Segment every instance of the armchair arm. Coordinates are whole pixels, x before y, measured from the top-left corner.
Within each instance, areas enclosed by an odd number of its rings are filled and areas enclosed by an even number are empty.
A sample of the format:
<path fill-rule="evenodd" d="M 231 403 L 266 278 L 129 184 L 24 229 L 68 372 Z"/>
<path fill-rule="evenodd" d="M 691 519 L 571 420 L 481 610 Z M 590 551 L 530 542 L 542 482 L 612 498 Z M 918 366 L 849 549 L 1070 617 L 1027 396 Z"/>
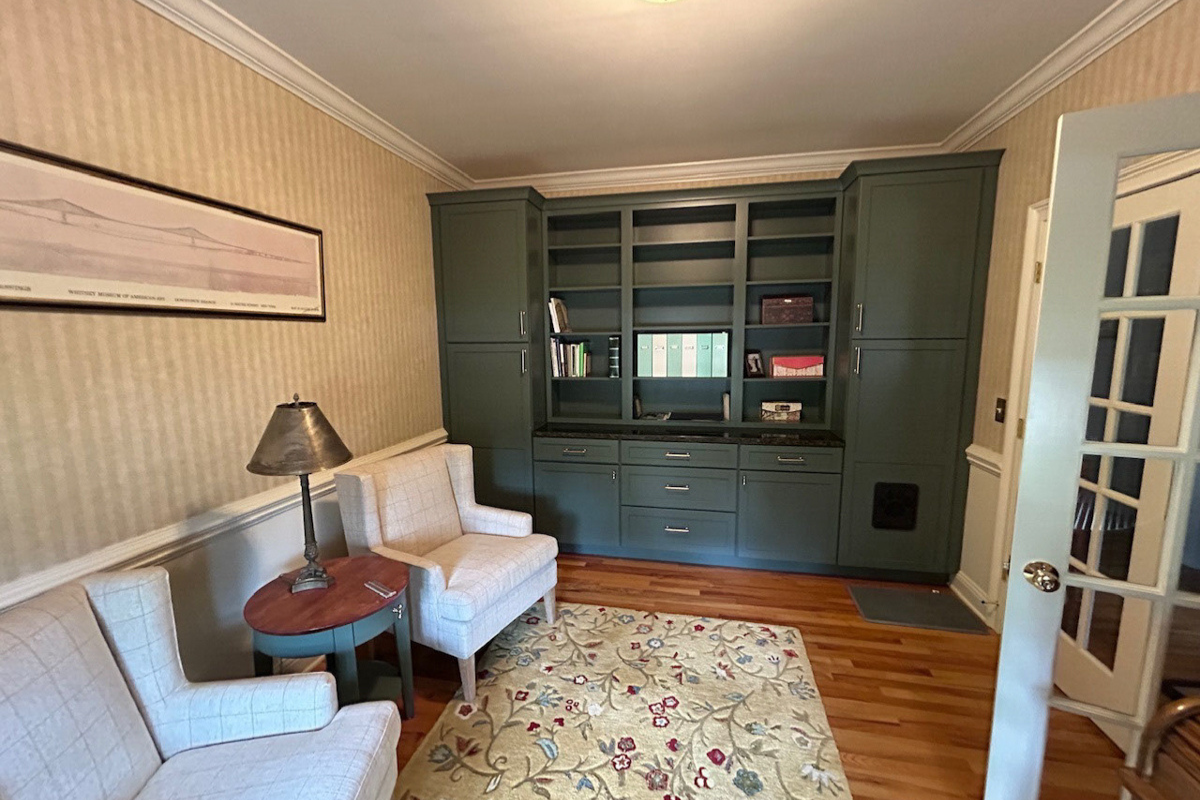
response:
<path fill-rule="evenodd" d="M 338 710 L 334 678 L 326 672 L 185 684 L 167 696 L 159 710 L 157 732 L 164 756 L 192 748 L 261 737 L 316 730 L 328 725 Z"/>
<path fill-rule="evenodd" d="M 371 552 L 381 556 L 407 564 L 411 567 L 415 568 L 415 572 L 410 573 L 410 584 L 435 591 L 440 591 L 446 589 L 446 582 L 441 565 L 429 559 L 382 545 L 371 547 Z"/>
<path fill-rule="evenodd" d="M 528 513 L 485 506 L 473 503 L 469 506 L 459 505 L 460 521 L 465 532 L 498 535 L 513 537 L 525 537 L 532 533 L 532 517 Z"/>
<path fill-rule="evenodd" d="M 523 537 L 532 534 L 532 516 L 526 513 L 489 507 L 478 504 L 475 498 L 472 454 L 472 449 L 465 445 L 442 445 L 450 475 L 461 525 L 464 531 L 471 533 Z"/>

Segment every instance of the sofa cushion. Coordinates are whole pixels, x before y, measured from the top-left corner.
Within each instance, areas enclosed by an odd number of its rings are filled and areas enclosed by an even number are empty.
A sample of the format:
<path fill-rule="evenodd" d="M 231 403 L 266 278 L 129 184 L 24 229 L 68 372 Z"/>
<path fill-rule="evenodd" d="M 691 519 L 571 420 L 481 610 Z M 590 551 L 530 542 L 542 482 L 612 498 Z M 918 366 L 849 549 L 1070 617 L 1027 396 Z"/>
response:
<path fill-rule="evenodd" d="M 306 800 L 356 800 L 389 796 L 397 775 L 396 749 L 401 725 L 395 704 L 388 702 L 360 703 L 340 710 L 331 723 L 320 730 L 219 744 L 185 751 L 167 760 L 136 798 L 140 800 L 277 800 L 281 798 L 302 798 Z"/>
<path fill-rule="evenodd" d="M 447 586 L 440 599 L 439 614 L 446 619 L 465 622 L 474 619 L 509 595 L 514 589 L 555 560 L 558 550 L 556 539 L 542 534 L 514 537 L 479 534 L 465 534 L 426 554 L 426 558 L 441 565 Z"/>
<path fill-rule="evenodd" d="M 82 586 L 71 584 L 51 591 L 0 614 L 0 748 L 0 796 L 6 800 L 46 800 L 51 797 L 77 800 L 128 800 L 134 797 L 160 766 L 161 759 L 94 616 Z"/>
<path fill-rule="evenodd" d="M 445 457 L 440 448 L 429 448 L 381 462 L 388 466 L 374 477 L 383 529 L 383 544 L 398 550 L 421 556 L 460 536 L 462 532 L 458 510 Z"/>

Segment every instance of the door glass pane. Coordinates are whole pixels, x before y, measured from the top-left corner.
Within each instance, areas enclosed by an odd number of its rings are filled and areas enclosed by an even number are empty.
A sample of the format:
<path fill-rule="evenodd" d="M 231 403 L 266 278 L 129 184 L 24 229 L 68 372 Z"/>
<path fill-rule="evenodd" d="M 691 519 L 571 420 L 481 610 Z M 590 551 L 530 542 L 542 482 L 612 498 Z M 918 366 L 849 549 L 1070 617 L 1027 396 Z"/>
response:
<path fill-rule="evenodd" d="M 1081 466 L 1080 477 L 1084 480 L 1094 483 L 1098 482 L 1099 478 L 1100 456 L 1086 454 L 1082 457 Z"/>
<path fill-rule="evenodd" d="M 1177 607 L 1173 612 L 1163 673 L 1163 690 L 1167 697 L 1174 699 L 1180 695 L 1195 694 L 1200 687 L 1200 609 Z"/>
<path fill-rule="evenodd" d="M 1106 398 L 1110 396 L 1118 330 L 1118 322 L 1114 319 L 1105 319 L 1100 323 L 1096 356 L 1094 366 L 1091 396 L 1099 398 Z"/>
<path fill-rule="evenodd" d="M 1065 590 L 1065 603 L 1060 627 L 1063 632 L 1072 639 L 1076 639 L 1082 603 L 1083 591 L 1076 586 L 1068 586 Z"/>
<path fill-rule="evenodd" d="M 1121 618 L 1124 605 L 1124 598 L 1118 595 L 1102 592 L 1093 592 L 1092 597 L 1092 606 L 1087 648 L 1090 653 L 1111 670 L 1114 666 L 1120 637 L 1122 632 Z"/>
<path fill-rule="evenodd" d="M 1169 291 L 1179 223 L 1179 215 L 1149 222 L 1144 226 L 1139 270 L 1137 284 L 1137 296 L 1168 295 Z"/>
<path fill-rule="evenodd" d="M 1094 513 L 1096 505 L 1096 494 L 1088 489 L 1080 488 L 1078 495 L 1070 553 L 1073 559 L 1086 563 L 1088 558 L 1092 530 L 1094 523 Z"/>
<path fill-rule="evenodd" d="M 1109 482 L 1109 488 L 1131 497 L 1136 498 L 1140 496 L 1144 467 L 1143 459 L 1127 458 L 1112 458 Z M 1096 459 L 1098 472 L 1100 459 L 1097 455 Z"/>
<path fill-rule="evenodd" d="M 1180 568 L 1179 588 L 1189 592 L 1200 593 L 1200 471 L 1198 469 L 1192 494 L 1192 506 L 1189 513 L 1184 548 Z"/>
<path fill-rule="evenodd" d="M 1149 440 L 1151 416 L 1127 412 L 1119 412 L 1117 416 L 1116 433 L 1114 439 L 1118 443 L 1147 444 Z"/>
<path fill-rule="evenodd" d="M 1161 318 L 1139 318 L 1129 320 L 1129 340 L 1122 394 L 1122 401 L 1148 406 L 1154 405 L 1156 384 L 1163 339 L 1165 319 Z M 1186 368 L 1186 364 L 1180 366 Z"/>
<path fill-rule="evenodd" d="M 1117 580 L 1126 580 L 1130 573 L 1130 561 L 1132 557 L 1137 510 L 1109 498 L 1105 503 L 1105 509 L 1100 536 L 1101 545 L 1098 566 L 1099 572 L 1105 576 Z"/>
<path fill-rule="evenodd" d="M 1105 285 L 1105 297 L 1119 297 L 1123 295 L 1130 242 L 1131 228 L 1127 226 L 1117 229 L 1112 232 Z"/>

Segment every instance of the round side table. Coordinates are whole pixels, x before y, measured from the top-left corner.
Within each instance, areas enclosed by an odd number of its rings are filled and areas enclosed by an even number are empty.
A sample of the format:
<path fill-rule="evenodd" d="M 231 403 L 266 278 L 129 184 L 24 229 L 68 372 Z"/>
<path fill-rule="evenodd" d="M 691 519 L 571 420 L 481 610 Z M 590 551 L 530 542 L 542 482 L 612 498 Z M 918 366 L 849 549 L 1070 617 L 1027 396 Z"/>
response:
<path fill-rule="evenodd" d="M 273 672 L 273 658 L 303 658 L 324 655 L 336 680 L 339 704 L 346 705 L 365 699 L 395 699 L 396 668 L 381 662 L 364 662 L 360 665 L 354 649 L 391 628 L 394 632 L 398 651 L 400 688 L 403 704 L 403 718 L 411 720 L 414 710 L 410 625 L 407 596 L 409 569 L 405 564 L 376 555 L 332 559 L 322 563 L 335 582 L 328 588 L 291 593 L 289 579 L 294 573 L 285 574 L 261 587 L 246 603 L 243 616 L 252 629 L 256 676 Z M 381 594 L 368 587 L 368 581 L 387 589 Z"/>

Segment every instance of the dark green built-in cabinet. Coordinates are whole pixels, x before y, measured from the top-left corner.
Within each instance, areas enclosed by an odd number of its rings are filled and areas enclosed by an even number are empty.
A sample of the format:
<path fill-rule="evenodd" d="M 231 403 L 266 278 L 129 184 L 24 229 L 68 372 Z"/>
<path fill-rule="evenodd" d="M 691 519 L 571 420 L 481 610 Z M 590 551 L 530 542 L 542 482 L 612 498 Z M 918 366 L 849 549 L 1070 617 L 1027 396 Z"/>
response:
<path fill-rule="evenodd" d="M 537 529 L 557 537 L 563 551 L 729 565 L 940 581 L 958 569 L 967 472 L 964 452 L 971 440 L 999 152 L 854 162 L 838 180 L 546 200 L 529 188 L 431 194 L 445 420 L 450 439 L 474 446 L 477 492 L 481 502 L 533 511 Z M 652 378 L 636 372 L 638 335 L 677 332 L 722 333 L 728 338 L 728 374 L 692 378 Z M 746 376 L 742 364 L 750 353 L 825 355 L 826 375 L 783 379 Z M 762 298 L 798 294 L 814 298 L 812 322 L 763 324 Z M 589 343 L 594 361 L 586 377 L 551 376 L 553 343 Z M 801 400 L 805 410 L 798 424 L 759 420 L 763 401 Z M 545 303 L 554 297 L 568 305 L 572 332 L 551 333 Z M 607 349 L 617 336 L 620 370 L 610 377 Z M 642 413 L 673 411 L 670 421 L 640 419 Z"/>
<path fill-rule="evenodd" d="M 531 432 L 545 422 L 541 342 L 544 330 L 542 304 L 542 197 L 531 190 L 504 190 L 499 192 L 431 195 L 440 345 L 444 423 L 452 442 L 471 444 L 475 452 L 476 495 L 482 503 L 533 512 L 533 489 Z"/>

